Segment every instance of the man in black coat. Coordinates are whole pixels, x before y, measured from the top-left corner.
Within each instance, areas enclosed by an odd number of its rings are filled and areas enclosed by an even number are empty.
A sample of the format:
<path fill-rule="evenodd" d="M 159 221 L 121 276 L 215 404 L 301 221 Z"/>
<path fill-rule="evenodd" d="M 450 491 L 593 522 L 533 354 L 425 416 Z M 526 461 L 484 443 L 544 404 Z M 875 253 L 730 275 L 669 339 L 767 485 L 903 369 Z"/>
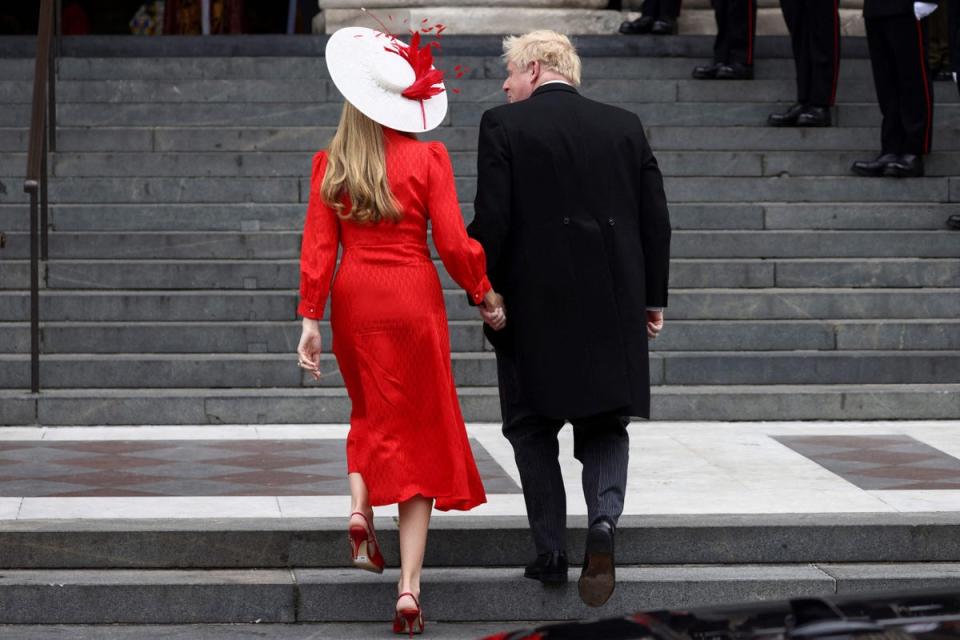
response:
<path fill-rule="evenodd" d="M 485 247 L 490 281 L 504 295 L 508 318 L 505 330 L 486 333 L 496 349 L 504 433 L 513 446 L 538 557 L 524 574 L 545 583 L 566 581 L 566 502 L 558 455 L 558 433 L 567 420 L 574 424 L 574 455 L 583 465 L 582 479 L 590 526 L 580 586 L 581 598 L 594 607 L 606 601 L 614 587 L 613 542 L 615 525 L 623 507 L 629 446 L 626 428 L 630 416 L 648 417 L 650 401 L 647 340 L 661 330 L 667 298 L 670 227 L 661 174 L 638 118 L 630 112 L 584 98 L 578 92 L 581 61 L 567 38 L 552 31 L 538 31 L 503 41 L 509 76 L 503 86 L 510 104 L 485 111 L 480 124 L 475 217 L 467 231 Z"/>
<path fill-rule="evenodd" d="M 936 4 L 906 0 L 864 0 L 863 12 L 876 92 L 883 118 L 881 128 L 881 152 L 877 159 L 853 163 L 852 172 L 862 176 L 915 177 L 924 175 L 923 156 L 929 153 L 932 139 L 933 89 L 927 66 L 925 17 Z"/>

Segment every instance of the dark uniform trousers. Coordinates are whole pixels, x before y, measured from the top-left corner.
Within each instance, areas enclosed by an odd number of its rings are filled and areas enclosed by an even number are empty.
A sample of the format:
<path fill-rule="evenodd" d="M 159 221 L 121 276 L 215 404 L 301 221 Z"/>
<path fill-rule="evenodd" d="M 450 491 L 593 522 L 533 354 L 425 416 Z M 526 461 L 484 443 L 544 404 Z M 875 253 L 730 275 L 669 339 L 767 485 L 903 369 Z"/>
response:
<path fill-rule="evenodd" d="M 932 141 L 933 89 L 928 67 L 926 48 L 926 29 L 924 21 L 918 21 L 911 12 L 873 17 L 865 17 L 866 32 L 878 102 L 882 113 L 881 153 L 923 155 L 930 152 Z"/>
<path fill-rule="evenodd" d="M 520 474 L 529 523 L 538 554 L 566 549 L 566 497 L 559 457 L 558 435 L 567 420 L 538 415 L 523 402 L 512 355 L 497 350 L 497 362 L 504 435 L 513 446 L 516 464 Z M 588 525 L 603 515 L 616 523 L 623 511 L 629 458 L 629 437 L 626 429 L 630 419 L 615 412 L 572 420 L 574 441 L 574 456 L 582 465 L 582 485 L 588 513 Z"/>
<path fill-rule="evenodd" d="M 644 0 L 641 6 L 641 12 L 643 16 L 657 18 L 677 18 L 680 13 L 682 0 Z"/>
<path fill-rule="evenodd" d="M 756 27 L 757 7 L 756 0 L 711 0 L 718 30 L 714 45 L 714 61 L 718 63 L 729 64 L 737 63 L 749 65 L 753 64 Z"/>
<path fill-rule="evenodd" d="M 829 107 L 835 103 L 840 57 L 840 39 L 839 0 L 781 0 L 781 9 L 790 34 L 796 70 L 797 102 L 808 106 Z"/>

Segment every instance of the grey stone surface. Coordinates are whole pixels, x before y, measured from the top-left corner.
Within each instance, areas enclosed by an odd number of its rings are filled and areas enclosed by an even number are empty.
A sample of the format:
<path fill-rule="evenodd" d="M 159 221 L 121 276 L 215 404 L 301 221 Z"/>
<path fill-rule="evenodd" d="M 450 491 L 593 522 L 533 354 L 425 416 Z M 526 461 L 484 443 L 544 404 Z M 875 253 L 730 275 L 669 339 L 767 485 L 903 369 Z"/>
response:
<path fill-rule="evenodd" d="M 853 289 L 835 288 L 818 290 L 805 289 L 791 290 L 785 289 L 741 291 L 724 289 L 702 290 L 680 290 L 670 293 L 670 318 L 696 320 L 823 319 L 905 319 L 950 318 L 960 316 L 960 290 L 955 288 L 926 290 L 880 289 Z"/>
<path fill-rule="evenodd" d="M 51 253 L 65 259 L 138 260 L 165 259 L 220 259 L 224 260 L 258 258 L 265 260 L 299 258 L 300 232 L 214 232 L 208 231 L 201 233 L 172 232 L 160 233 L 59 232 L 50 234 L 49 239 Z M 29 233 L 9 233 L 5 257 L 24 259 L 29 257 Z"/>
<path fill-rule="evenodd" d="M 777 229 L 892 230 L 923 229 L 944 230 L 946 217 L 960 211 L 960 206 L 953 204 L 927 203 L 922 202 L 906 204 L 877 202 L 840 204 L 827 203 L 807 204 L 769 204 L 764 206 L 766 229 Z"/>
<path fill-rule="evenodd" d="M 155 177 L 307 177 L 310 173 L 313 152 L 265 153 L 201 153 L 99 154 L 85 153 L 57 154 L 53 164 L 53 174 L 58 177 L 125 177 L 132 176 Z"/>
<path fill-rule="evenodd" d="M 820 202 L 829 203 L 852 202 L 948 202 L 948 180 L 944 178 L 930 178 L 892 181 L 853 177 L 810 177 L 722 178 L 710 177 L 676 178 L 667 177 L 664 183 L 669 202 L 696 202 L 767 202 L 776 203 L 799 202 Z"/>
<path fill-rule="evenodd" d="M 126 520 L 15 520 L 0 524 L 0 568 L 15 569 L 115 568 L 120 569 L 281 568 L 289 567 L 342 568 L 350 565 L 343 543 L 343 520 L 339 518 Z M 621 519 L 618 530 L 618 561 L 624 565 L 642 565 L 859 562 L 956 562 L 960 557 L 956 513 L 931 514 L 820 514 L 696 516 L 632 516 Z M 438 567 L 520 567 L 529 560 L 529 531 L 525 517 L 466 516 L 452 520 L 437 520 L 431 527 L 431 539 L 425 562 L 428 573 Z M 388 567 L 398 567 L 397 529 L 393 519 L 382 519 L 376 524 Z M 570 517 L 568 527 L 572 563 L 578 563 L 586 532 L 583 517 Z"/>
<path fill-rule="evenodd" d="M 843 349 L 960 349 L 960 321 L 943 319 L 945 320 L 924 320 L 906 323 L 891 321 L 875 323 L 848 323 L 836 325 L 836 337 L 838 348 Z"/>
<path fill-rule="evenodd" d="M 915 288 L 926 287 L 952 287 L 960 284 L 960 262 L 956 259 L 866 259 L 856 260 L 776 261 L 776 286 L 785 287 L 897 287 Z"/>
<path fill-rule="evenodd" d="M 308 80 L 329 78 L 325 62 L 322 57 L 255 57 L 239 55 L 235 57 L 173 57 L 169 58 L 139 57 L 65 57 L 60 60 L 60 76 L 67 80 L 115 80 L 119 79 L 168 81 L 172 77 L 184 80 L 207 79 L 251 79 L 270 80 L 279 78 Z"/>
<path fill-rule="evenodd" d="M 651 345 L 651 349 L 663 351 L 747 351 L 788 350 L 833 350 L 835 341 L 835 324 L 819 321 L 739 321 L 735 322 L 715 321 L 693 321 L 673 320 L 668 310 L 665 329 Z"/>
<path fill-rule="evenodd" d="M 289 572 L 265 570 L 177 571 L 157 571 L 148 573 L 126 570 L 14 571 L 0 575 L 0 619 L 4 623 L 70 623 L 255 622 L 291 622 L 295 620 L 295 590 Z"/>
<path fill-rule="evenodd" d="M 678 567 L 617 567 L 618 587 L 604 609 L 604 615 L 615 615 L 648 608 L 687 607 L 833 593 L 833 580 L 813 566 L 767 566 Z M 496 620 L 501 619 L 536 620 L 546 618 L 577 619 L 596 615 L 580 601 L 574 581 L 555 589 L 545 590 L 537 582 L 520 579 L 520 568 L 504 569 L 436 569 L 424 575 L 423 600 L 433 618 L 443 620 Z M 390 572 L 382 577 L 359 575 L 355 570 L 295 570 L 301 594 L 301 620 L 378 620 L 390 615 L 394 586 Z M 371 604 L 360 609 L 351 604 L 362 599 Z M 472 603 L 465 611 L 464 602 Z"/>
<path fill-rule="evenodd" d="M 805 384 L 815 380 L 817 384 L 887 384 L 960 383 L 960 352 L 947 351 L 933 352 L 914 351 L 910 352 L 846 352 L 759 353 L 741 352 L 718 355 L 712 354 L 672 354 L 664 357 L 664 383 L 674 385 L 789 384 Z"/>
<path fill-rule="evenodd" d="M 299 178 L 160 178 L 154 177 L 122 178 L 59 178 L 50 180 L 50 198 L 57 203 L 149 203 L 161 201 L 183 203 L 257 202 L 269 203 L 298 202 Z M 3 177 L 0 181 L 0 203 L 27 203 L 28 199 L 22 188 L 22 182 Z"/>
<path fill-rule="evenodd" d="M 671 257 L 681 258 L 865 258 L 854 264 L 885 263 L 879 258 L 960 258 L 960 247 L 951 234 L 934 231 L 716 231 L 703 232 L 690 230 L 677 232 L 670 238 Z"/>
<path fill-rule="evenodd" d="M 790 150 L 777 152 L 770 151 L 763 153 L 763 175 L 774 176 L 788 175 L 797 176 L 830 176 L 852 174 L 850 168 L 856 160 L 870 160 L 876 157 L 876 151 L 835 151 L 829 154 L 819 152 Z M 955 176 L 960 170 L 960 156 L 955 152 L 942 152 L 931 156 L 925 164 L 925 173 L 926 177 Z"/>
<path fill-rule="evenodd" d="M 670 270 L 670 286 L 681 288 L 699 288 L 722 287 L 751 288 L 775 286 L 774 263 L 744 260 L 719 261 L 701 260 L 672 260 Z"/>
<path fill-rule="evenodd" d="M 666 386 L 653 389 L 652 418 L 656 420 L 694 420 L 696 416 L 708 416 L 713 420 L 764 420 L 768 416 L 776 416 L 778 420 L 855 420 L 950 419 L 960 411 L 960 385 L 817 385 L 809 384 L 800 386 L 769 385 L 749 386 L 708 386 L 684 387 Z"/>
<path fill-rule="evenodd" d="M 107 126 L 111 127 L 130 126 L 217 126 L 221 124 L 262 126 L 302 126 L 319 125 L 336 126 L 342 105 L 332 102 L 274 102 L 270 103 L 227 103 L 217 104 L 195 103 L 122 103 L 106 105 L 77 103 L 62 104 L 58 109 L 58 121 L 67 126 Z M 13 105 L 3 110 L 5 115 L 0 115 L 0 126 L 23 126 L 27 116 L 23 109 L 27 105 Z"/>
<path fill-rule="evenodd" d="M 932 563 L 881 564 L 877 565 L 819 564 L 820 569 L 836 579 L 837 593 L 846 593 L 917 590 L 922 589 L 955 589 L 960 587 L 960 565 L 952 563 Z"/>
<path fill-rule="evenodd" d="M 8 390 L 0 391 L 0 425 L 7 426 L 32 425 L 37 423 L 37 399 L 28 393 Z"/>
<path fill-rule="evenodd" d="M 210 203 L 206 204 L 148 203 L 118 204 L 56 204 L 51 207 L 50 216 L 54 229 L 58 231 L 235 231 L 301 231 L 304 225 L 306 204 L 298 202 L 282 203 L 237 202 L 226 204 Z M 23 207 L 11 207 L 20 219 L 24 219 Z"/>
<path fill-rule="evenodd" d="M 57 88 L 57 97 L 60 104 L 81 103 L 112 104 L 117 103 L 274 103 L 281 97 L 284 102 L 295 103 L 314 103 L 340 99 L 330 80 L 315 77 L 290 79 L 284 75 L 268 79 L 229 79 L 215 78 L 162 80 L 120 79 L 74 81 L 66 80 L 59 82 Z M 5 83 L 0 82 L 0 100 L 4 97 Z"/>
<path fill-rule="evenodd" d="M 764 225 L 764 206 L 749 203 L 721 204 L 705 203 L 701 204 L 669 203 L 670 222 L 673 230 L 696 229 L 703 230 L 762 229 Z"/>

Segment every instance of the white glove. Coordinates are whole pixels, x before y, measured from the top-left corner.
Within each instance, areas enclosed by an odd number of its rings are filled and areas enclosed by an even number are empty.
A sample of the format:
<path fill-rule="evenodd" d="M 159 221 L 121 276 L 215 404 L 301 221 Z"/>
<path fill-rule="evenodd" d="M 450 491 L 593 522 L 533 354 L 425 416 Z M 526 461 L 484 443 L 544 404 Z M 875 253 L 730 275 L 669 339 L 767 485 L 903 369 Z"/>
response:
<path fill-rule="evenodd" d="M 933 13 L 937 8 L 937 4 L 933 2 L 914 2 L 913 4 L 915 16 L 917 20 L 921 20 Z"/>

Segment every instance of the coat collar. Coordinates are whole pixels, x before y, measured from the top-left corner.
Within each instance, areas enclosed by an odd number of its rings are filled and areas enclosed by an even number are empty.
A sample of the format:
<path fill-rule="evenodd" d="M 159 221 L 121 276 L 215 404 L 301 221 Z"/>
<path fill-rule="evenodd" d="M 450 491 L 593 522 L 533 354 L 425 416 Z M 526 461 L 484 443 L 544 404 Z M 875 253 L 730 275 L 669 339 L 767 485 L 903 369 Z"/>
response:
<path fill-rule="evenodd" d="M 559 82 L 555 82 L 553 83 L 545 84 L 538 87 L 531 95 L 531 97 L 537 96 L 545 93 L 559 91 L 576 94 L 579 94 L 576 88 L 571 85 Z"/>

